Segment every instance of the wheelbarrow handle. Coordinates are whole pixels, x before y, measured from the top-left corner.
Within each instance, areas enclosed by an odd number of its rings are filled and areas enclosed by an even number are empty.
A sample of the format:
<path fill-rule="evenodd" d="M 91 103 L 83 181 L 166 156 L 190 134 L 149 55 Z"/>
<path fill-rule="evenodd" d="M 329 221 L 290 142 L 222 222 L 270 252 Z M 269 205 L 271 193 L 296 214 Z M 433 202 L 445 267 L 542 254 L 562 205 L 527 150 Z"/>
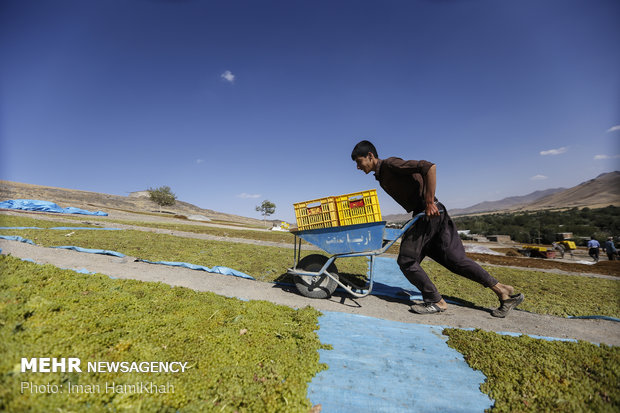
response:
<path fill-rule="evenodd" d="M 403 233 L 407 231 L 418 219 L 424 216 L 426 216 L 426 212 L 420 212 L 412 217 L 401 229 Z M 439 214 L 445 213 L 444 209 L 439 209 Z"/>

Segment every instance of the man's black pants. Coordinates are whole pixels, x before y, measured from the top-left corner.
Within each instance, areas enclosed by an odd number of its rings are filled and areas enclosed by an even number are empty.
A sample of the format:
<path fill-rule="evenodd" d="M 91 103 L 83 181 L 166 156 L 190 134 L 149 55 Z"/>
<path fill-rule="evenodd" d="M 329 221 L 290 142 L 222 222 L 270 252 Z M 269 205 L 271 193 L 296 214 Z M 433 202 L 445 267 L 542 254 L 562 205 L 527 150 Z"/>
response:
<path fill-rule="evenodd" d="M 397 262 L 406 278 L 421 291 L 424 301 L 431 303 L 439 302 L 442 298 L 437 289 L 420 265 L 423 259 L 428 256 L 451 271 L 481 284 L 485 287 L 491 287 L 499 282 L 476 263 L 467 257 L 455 225 L 446 212 L 442 212 L 440 217 L 433 217 L 423 216 L 405 233 L 403 237 Z M 441 209 L 445 211 L 445 207 L 440 205 Z"/>

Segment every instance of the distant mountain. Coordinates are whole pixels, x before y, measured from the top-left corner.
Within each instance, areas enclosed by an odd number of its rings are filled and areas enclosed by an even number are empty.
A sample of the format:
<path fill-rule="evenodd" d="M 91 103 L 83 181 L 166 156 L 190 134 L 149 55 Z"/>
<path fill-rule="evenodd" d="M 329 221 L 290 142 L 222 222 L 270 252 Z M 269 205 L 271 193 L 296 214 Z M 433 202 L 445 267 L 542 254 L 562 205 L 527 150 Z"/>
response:
<path fill-rule="evenodd" d="M 479 203 L 467 208 L 449 210 L 450 215 L 454 216 L 480 213 L 497 212 L 508 212 L 579 207 L 587 207 L 594 208 L 612 205 L 620 206 L 620 170 L 602 174 L 593 179 L 568 189 L 564 188 L 558 188 L 536 191 L 524 196 L 515 196 L 496 201 L 488 201 Z M 388 221 L 401 221 L 406 220 L 411 216 L 407 214 L 395 214 L 382 217 Z"/>
<path fill-rule="evenodd" d="M 450 215 L 454 216 L 494 211 L 510 209 L 523 205 L 532 203 L 540 199 L 565 190 L 567 188 L 555 188 L 551 189 L 536 191 L 526 195 L 509 197 L 496 201 L 487 201 L 479 203 L 467 208 L 457 209 L 450 209 L 449 211 Z"/>
<path fill-rule="evenodd" d="M 620 171 L 609 172 L 602 174 L 591 180 L 582 183 L 572 188 L 552 194 L 527 205 L 527 209 L 545 209 L 567 207 L 603 207 L 611 205 L 620 205 Z"/>

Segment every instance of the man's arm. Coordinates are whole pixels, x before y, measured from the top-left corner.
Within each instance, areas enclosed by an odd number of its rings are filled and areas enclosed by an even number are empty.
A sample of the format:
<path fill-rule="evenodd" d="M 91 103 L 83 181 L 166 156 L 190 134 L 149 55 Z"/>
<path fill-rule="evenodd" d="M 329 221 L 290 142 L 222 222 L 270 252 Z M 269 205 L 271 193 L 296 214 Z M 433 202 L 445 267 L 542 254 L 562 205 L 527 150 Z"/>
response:
<path fill-rule="evenodd" d="M 434 201 L 435 197 L 436 183 L 436 166 L 432 165 L 424 177 L 425 195 L 425 201 L 426 205 L 425 212 L 427 216 L 439 216 L 440 213 Z"/>

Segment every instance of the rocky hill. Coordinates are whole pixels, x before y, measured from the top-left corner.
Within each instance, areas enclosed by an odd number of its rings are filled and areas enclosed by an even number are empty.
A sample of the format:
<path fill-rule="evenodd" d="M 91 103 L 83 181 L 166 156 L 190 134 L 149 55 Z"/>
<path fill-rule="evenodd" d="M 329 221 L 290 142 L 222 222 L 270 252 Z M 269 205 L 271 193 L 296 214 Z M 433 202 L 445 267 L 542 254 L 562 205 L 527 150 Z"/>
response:
<path fill-rule="evenodd" d="M 91 210 L 100 210 L 105 212 L 116 211 L 159 213 L 159 207 L 147 197 L 136 197 L 105 194 L 93 192 L 20 183 L 0 180 L 0 201 L 11 199 L 29 199 L 51 201 L 62 207 L 76 207 Z M 244 224 L 263 225 L 263 221 L 256 219 L 218 212 L 213 210 L 200 208 L 192 204 L 177 200 L 174 206 L 162 208 L 164 213 L 172 215 L 202 215 L 212 220 L 225 221 Z"/>
<path fill-rule="evenodd" d="M 559 192 L 566 190 L 566 188 L 555 188 L 546 190 L 536 191 L 523 196 L 515 196 L 496 201 L 487 201 L 479 203 L 467 208 L 459 209 L 452 209 L 449 211 L 452 216 L 462 215 L 485 212 L 506 210 L 535 202 L 542 198 L 544 198 Z"/>
<path fill-rule="evenodd" d="M 602 174 L 591 180 L 582 183 L 572 188 L 561 191 L 539 199 L 527 205 L 527 209 L 543 209 L 567 207 L 580 207 L 584 206 L 593 207 L 604 207 L 610 205 L 620 205 L 620 171 L 613 172 Z"/>

